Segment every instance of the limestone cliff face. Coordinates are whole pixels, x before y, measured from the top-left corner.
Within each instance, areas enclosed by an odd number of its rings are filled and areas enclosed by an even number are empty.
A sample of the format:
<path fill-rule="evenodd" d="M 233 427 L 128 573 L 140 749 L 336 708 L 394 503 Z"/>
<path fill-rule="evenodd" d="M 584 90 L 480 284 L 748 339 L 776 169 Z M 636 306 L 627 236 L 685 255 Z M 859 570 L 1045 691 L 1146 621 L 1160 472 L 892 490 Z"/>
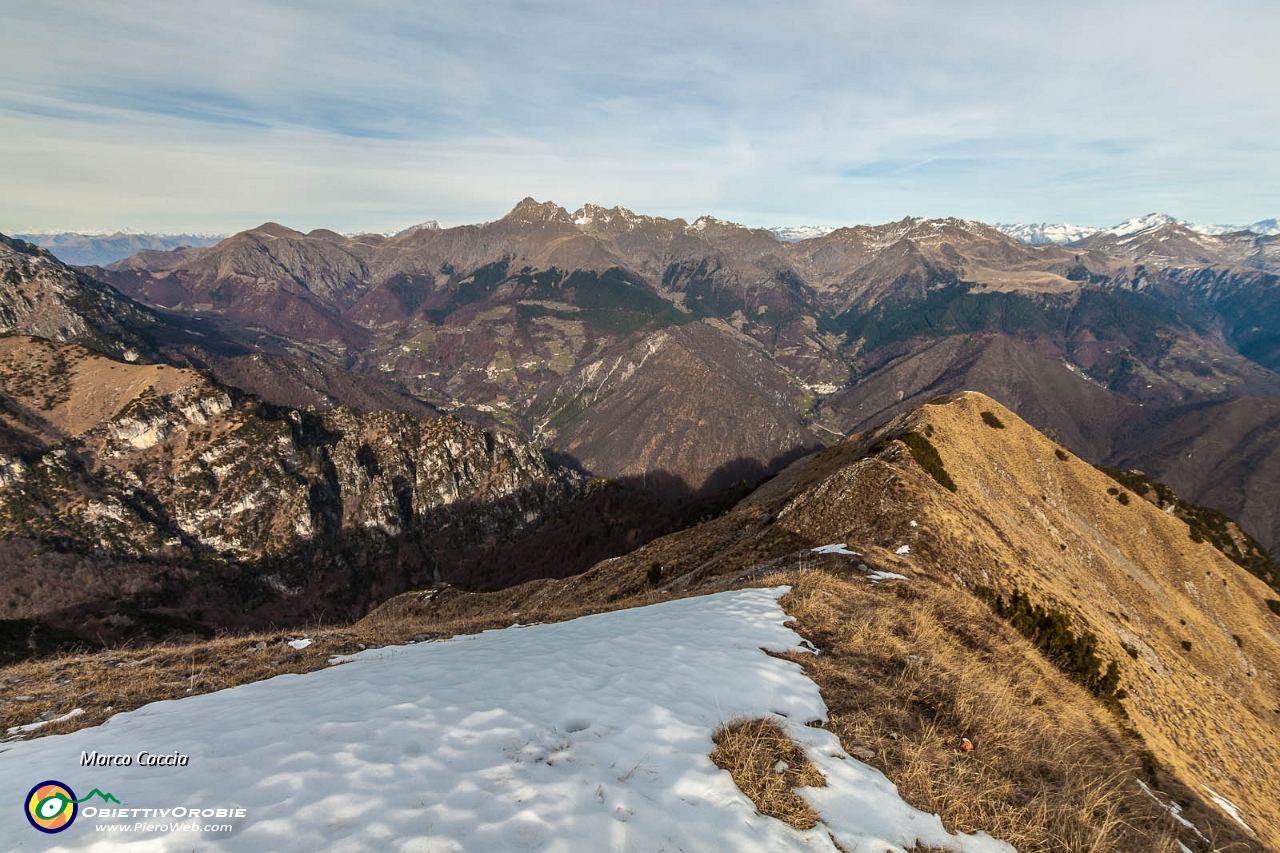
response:
<path fill-rule="evenodd" d="M 422 419 L 398 412 L 361 412 L 343 407 L 320 413 L 268 406 L 218 385 L 199 372 L 162 365 L 132 365 L 96 355 L 81 347 L 22 337 L 0 338 L 0 538 L 30 540 L 80 554 L 190 566 L 238 566 L 247 585 L 263 585 L 276 595 L 314 597 L 338 584 L 353 565 L 365 566 L 364 589 L 348 596 L 365 604 L 373 586 L 398 591 L 408 582 L 427 582 L 438 569 L 432 554 L 440 546 L 458 550 L 511 538 L 572 498 L 579 488 L 577 475 L 550 468 L 539 450 L 510 434 L 480 430 L 452 417 Z"/>

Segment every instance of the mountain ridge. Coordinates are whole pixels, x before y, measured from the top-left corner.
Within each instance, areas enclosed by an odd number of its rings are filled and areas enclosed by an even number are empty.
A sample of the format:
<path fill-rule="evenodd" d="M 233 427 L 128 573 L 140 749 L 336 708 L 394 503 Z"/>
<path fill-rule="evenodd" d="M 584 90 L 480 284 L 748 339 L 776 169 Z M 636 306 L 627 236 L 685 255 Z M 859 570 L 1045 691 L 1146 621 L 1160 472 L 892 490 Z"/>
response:
<path fill-rule="evenodd" d="M 241 326 L 267 330 L 283 345 L 272 356 L 296 353 L 354 373 L 391 380 L 435 408 L 492 420 L 532 439 L 542 428 L 535 406 L 585 366 L 664 330 L 697 322 L 751 342 L 789 378 L 794 390 L 777 398 L 778 416 L 803 431 L 817 417 L 823 436 L 845 434 L 855 425 L 818 412 L 819 399 L 851 389 L 892 360 L 944 337 L 996 332 L 1017 338 L 1086 382 L 1100 385 L 1139 405 L 1141 421 L 1154 423 L 1175 408 L 1251 395 L 1277 396 L 1280 340 L 1266 330 L 1279 318 L 1270 237 L 1201 235 L 1164 220 L 1124 236 L 1092 237 L 1081 246 L 1027 245 L 983 224 L 954 218 L 838 228 L 819 238 L 787 244 L 771 233 L 705 217 L 690 222 L 636 214 L 626 208 L 585 205 L 575 211 L 529 198 L 490 225 L 421 230 L 396 238 L 311 235 L 268 225 L 157 265 L 153 256 L 119 264 L 101 275 L 125 293 L 180 315 L 221 316 Z M 637 429 L 593 405 L 560 416 L 578 422 L 572 434 L 622 430 L 616 451 L 625 455 L 602 471 L 636 471 L 644 441 Z M 727 445 L 718 457 L 667 473 L 695 482 L 737 457 Z M 1126 453 L 1122 442 L 1089 438 L 1088 446 Z M 1245 504 L 1218 491 L 1213 498 L 1238 515 Z M 1072 430 L 1060 414 L 1045 428 Z M 1255 531 L 1272 545 L 1280 529 Z M 768 469 L 773 454 L 755 459 Z"/>

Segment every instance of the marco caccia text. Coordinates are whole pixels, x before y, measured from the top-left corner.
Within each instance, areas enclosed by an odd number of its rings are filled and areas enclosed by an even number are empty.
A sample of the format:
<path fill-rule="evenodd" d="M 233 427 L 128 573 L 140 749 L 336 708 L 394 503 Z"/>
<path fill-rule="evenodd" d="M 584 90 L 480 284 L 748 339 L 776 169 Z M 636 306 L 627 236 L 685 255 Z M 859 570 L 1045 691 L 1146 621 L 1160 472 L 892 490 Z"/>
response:
<path fill-rule="evenodd" d="M 90 752 L 82 752 L 80 763 L 81 766 L 145 766 L 188 766 L 189 756 L 181 753 L 157 754 L 141 751 L 134 756 L 127 755 L 101 754 L 96 751 Z"/>

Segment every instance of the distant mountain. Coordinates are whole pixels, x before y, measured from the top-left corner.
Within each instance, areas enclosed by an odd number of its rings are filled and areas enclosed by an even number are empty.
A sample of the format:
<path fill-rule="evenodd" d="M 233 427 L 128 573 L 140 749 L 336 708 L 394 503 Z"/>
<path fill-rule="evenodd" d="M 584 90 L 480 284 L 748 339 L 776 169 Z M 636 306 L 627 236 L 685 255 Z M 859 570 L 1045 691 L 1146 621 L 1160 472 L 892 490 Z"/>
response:
<path fill-rule="evenodd" d="M 830 226 L 791 226 L 787 227 L 775 227 L 768 229 L 777 236 L 779 240 L 790 242 L 796 242 L 809 239 L 813 239 L 825 236 L 836 229 Z"/>
<path fill-rule="evenodd" d="M 1071 243 L 1097 233 L 1100 229 L 1092 227 L 1055 223 L 1012 224 L 1008 223 L 995 223 L 995 228 L 1019 241 L 1030 244 L 1064 244 Z"/>
<path fill-rule="evenodd" d="M 1098 232 L 1072 245 L 1083 249 L 1094 250 L 1150 265 L 1186 267 L 1205 265 L 1235 265 L 1273 271 L 1280 270 L 1280 236 L 1261 235 L 1248 230 L 1209 234 L 1177 222 L 1151 218 L 1144 221 L 1127 223 L 1123 226 Z"/>
<path fill-rule="evenodd" d="M 100 234 L 73 232 L 15 234 L 14 236 L 49 250 L 65 263 L 80 266 L 105 266 L 145 250 L 165 252 L 182 247 L 202 247 L 215 244 L 226 236 L 221 234 L 173 234 L 127 233 Z"/>
<path fill-rule="evenodd" d="M 1213 236 L 1245 232 L 1268 236 L 1280 234 L 1280 223 L 1275 219 L 1262 220 L 1246 226 L 1189 223 L 1165 214 L 1155 213 L 1133 218 L 1112 227 L 1106 228 L 1045 223 L 1027 224 L 996 223 L 995 227 L 1002 232 L 1023 242 L 1033 244 L 1056 244 L 1063 245 L 1080 241 L 1099 234 L 1105 234 L 1122 237 L 1172 224 L 1176 224 L 1196 233 Z"/>
<path fill-rule="evenodd" d="M 432 231 L 441 230 L 442 226 L 437 220 L 430 220 L 419 224 L 414 225 L 388 235 L 394 238 L 403 237 L 418 231 L 425 230 Z"/>

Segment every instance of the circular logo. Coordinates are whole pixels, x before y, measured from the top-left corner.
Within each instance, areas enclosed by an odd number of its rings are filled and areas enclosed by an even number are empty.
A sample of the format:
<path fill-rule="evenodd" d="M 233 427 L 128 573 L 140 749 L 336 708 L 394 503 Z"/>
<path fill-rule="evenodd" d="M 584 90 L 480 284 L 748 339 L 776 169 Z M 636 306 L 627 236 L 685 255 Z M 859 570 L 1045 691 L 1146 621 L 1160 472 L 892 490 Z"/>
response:
<path fill-rule="evenodd" d="M 45 833 L 55 833 L 63 831 L 72 824 L 78 813 L 78 806 L 75 801 L 75 793 L 66 785 L 53 779 L 38 784 L 31 789 L 25 801 L 25 810 L 27 818 L 33 827 Z"/>

